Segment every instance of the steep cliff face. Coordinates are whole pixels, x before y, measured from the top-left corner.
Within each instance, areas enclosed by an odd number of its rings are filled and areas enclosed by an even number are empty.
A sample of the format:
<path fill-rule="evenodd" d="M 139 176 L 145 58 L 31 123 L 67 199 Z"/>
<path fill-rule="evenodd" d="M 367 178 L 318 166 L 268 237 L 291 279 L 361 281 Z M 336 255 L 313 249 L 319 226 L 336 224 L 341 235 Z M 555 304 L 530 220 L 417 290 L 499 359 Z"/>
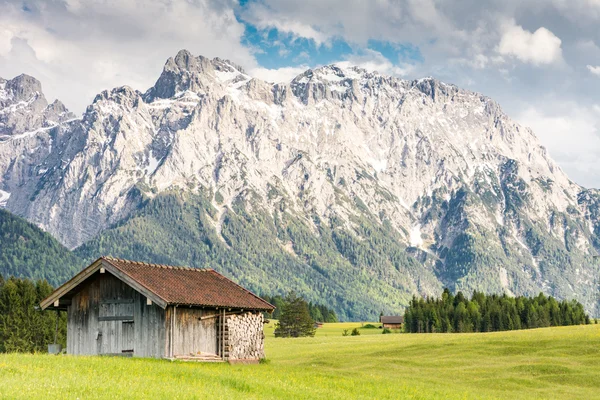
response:
<path fill-rule="evenodd" d="M 176 189 L 201 196 L 211 203 L 211 229 L 227 245 L 222 229 L 241 201 L 249 216 L 263 214 L 277 222 L 290 217 L 318 237 L 326 227 L 333 236 L 337 231 L 369 244 L 372 251 L 385 259 L 385 247 L 368 237 L 372 229 L 384 229 L 405 253 L 418 260 L 421 270 L 406 281 L 397 280 L 373 261 L 359 261 L 366 274 L 406 293 L 432 293 L 444 285 L 458 288 L 533 294 L 542 290 L 560 297 L 577 297 L 593 312 L 598 305 L 598 267 L 593 261 L 600 231 L 600 194 L 573 184 L 548 155 L 532 132 L 509 119 L 492 99 L 429 78 L 411 82 L 354 68 L 341 68 L 334 65 L 306 71 L 287 84 L 273 84 L 251 78 L 238 66 L 226 60 L 198 57 L 184 50 L 168 60 L 158 82 L 144 94 L 124 86 L 99 94 L 80 119 L 69 118 L 58 104 L 47 106 L 37 81 L 0 83 L 0 108 L 0 139 L 0 204 L 46 229 L 72 249 L 131 217 L 158 194 Z M 280 234 L 281 247 L 290 254 L 300 254 L 292 237 Z M 338 256 L 356 267 L 359 262 L 337 245 Z"/>
<path fill-rule="evenodd" d="M 33 135 L 38 129 L 51 127 L 74 117 L 58 99 L 49 105 L 42 92 L 41 83 L 33 77 L 23 74 L 10 80 L 0 79 L 0 138 L 6 139 L 7 136 L 24 135 Z"/>

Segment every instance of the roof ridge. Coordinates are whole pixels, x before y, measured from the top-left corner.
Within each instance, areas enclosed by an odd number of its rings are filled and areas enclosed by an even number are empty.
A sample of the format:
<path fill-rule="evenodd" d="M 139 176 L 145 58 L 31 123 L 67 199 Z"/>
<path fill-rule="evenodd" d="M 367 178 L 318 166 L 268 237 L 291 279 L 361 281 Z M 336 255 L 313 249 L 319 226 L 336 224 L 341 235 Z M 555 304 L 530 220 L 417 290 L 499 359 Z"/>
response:
<path fill-rule="evenodd" d="M 100 258 L 107 259 L 107 260 L 138 265 L 149 267 L 166 269 L 185 270 L 204 272 L 215 271 L 211 268 L 197 268 L 186 266 L 176 266 L 161 264 L 150 263 L 141 261 L 130 260 L 109 256 L 104 256 Z"/>
<path fill-rule="evenodd" d="M 88 279 L 99 279 L 95 272 L 101 271 L 101 267 L 105 266 L 106 270 L 142 294 L 151 298 L 163 309 L 170 305 L 179 305 L 219 307 L 254 310 L 274 310 L 274 306 L 239 284 L 211 268 L 203 269 L 184 267 L 171 267 L 160 264 L 152 264 L 106 256 L 99 258 L 80 272 L 68 282 L 55 290 L 49 297 L 42 301 L 42 307 L 47 308 L 58 298 L 81 284 Z M 167 273 L 166 268 L 185 270 L 207 271 L 203 274 L 179 274 L 174 271 Z"/>

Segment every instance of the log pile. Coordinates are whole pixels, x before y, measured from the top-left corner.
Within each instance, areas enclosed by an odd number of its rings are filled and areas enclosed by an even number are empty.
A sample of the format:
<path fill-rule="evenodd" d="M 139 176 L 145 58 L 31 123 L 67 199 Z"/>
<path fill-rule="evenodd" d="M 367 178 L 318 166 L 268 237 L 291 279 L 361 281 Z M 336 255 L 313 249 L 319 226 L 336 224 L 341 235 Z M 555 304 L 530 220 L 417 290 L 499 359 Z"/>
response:
<path fill-rule="evenodd" d="M 263 315 L 259 313 L 255 314 L 249 312 L 243 314 L 233 315 L 227 318 L 228 337 L 229 359 L 233 361 L 238 360 L 259 360 L 264 358 L 264 348 Z"/>

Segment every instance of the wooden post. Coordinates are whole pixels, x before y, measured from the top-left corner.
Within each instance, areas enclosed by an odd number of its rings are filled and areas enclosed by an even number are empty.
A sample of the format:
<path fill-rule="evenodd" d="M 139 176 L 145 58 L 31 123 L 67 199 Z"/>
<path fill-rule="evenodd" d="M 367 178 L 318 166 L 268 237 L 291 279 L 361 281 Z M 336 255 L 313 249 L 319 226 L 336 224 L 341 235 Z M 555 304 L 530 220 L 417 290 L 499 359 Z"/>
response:
<path fill-rule="evenodd" d="M 174 305 L 173 308 L 172 316 L 171 333 L 171 358 L 174 358 L 174 339 L 175 333 L 176 315 L 176 311 L 177 305 Z"/>
<path fill-rule="evenodd" d="M 56 325 L 55 329 L 54 344 L 57 344 L 57 338 L 58 334 L 59 322 L 60 311 L 58 310 L 56 310 Z"/>
<path fill-rule="evenodd" d="M 225 316 L 226 310 L 223 308 L 221 311 L 221 324 L 220 328 L 221 332 L 220 331 L 221 341 L 221 356 L 224 361 L 225 357 L 225 353 L 224 351 L 225 349 L 225 345 L 224 341 L 225 337 L 224 332 L 225 334 Z"/>

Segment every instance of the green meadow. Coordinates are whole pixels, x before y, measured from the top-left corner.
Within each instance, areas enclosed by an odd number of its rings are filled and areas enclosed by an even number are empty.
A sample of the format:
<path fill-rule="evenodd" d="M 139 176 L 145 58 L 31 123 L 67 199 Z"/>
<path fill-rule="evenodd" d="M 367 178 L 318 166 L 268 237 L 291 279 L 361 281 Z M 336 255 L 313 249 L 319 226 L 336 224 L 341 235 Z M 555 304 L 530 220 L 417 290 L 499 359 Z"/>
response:
<path fill-rule="evenodd" d="M 361 336 L 342 336 L 342 330 L 362 326 L 358 323 L 325 324 L 314 338 L 282 339 L 272 337 L 272 322 L 266 329 L 267 362 L 257 365 L 204 364 L 128 358 L 86 357 L 10 354 L 0 355 L 0 398 L 19 399 L 75 399 L 120 398 L 159 399 L 219 398 L 236 399 L 348 399 L 371 398 L 384 399 L 585 399 L 600 398 L 600 325 L 576 326 L 505 332 L 469 334 L 382 334 L 380 329 L 360 329 Z"/>

